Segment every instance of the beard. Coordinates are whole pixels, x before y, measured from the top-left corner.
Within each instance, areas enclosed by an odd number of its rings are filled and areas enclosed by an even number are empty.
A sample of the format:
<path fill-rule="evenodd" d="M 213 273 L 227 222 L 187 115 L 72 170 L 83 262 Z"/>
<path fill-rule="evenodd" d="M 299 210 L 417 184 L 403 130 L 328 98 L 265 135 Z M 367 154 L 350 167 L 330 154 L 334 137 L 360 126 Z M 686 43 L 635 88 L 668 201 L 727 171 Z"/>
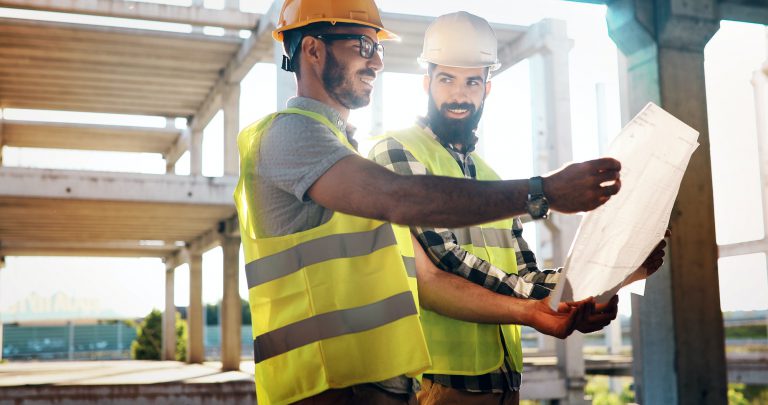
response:
<path fill-rule="evenodd" d="M 335 100 L 348 109 L 355 109 L 363 107 L 369 104 L 371 91 L 366 89 L 356 90 L 353 81 L 349 74 L 349 70 L 338 61 L 330 50 L 326 48 L 326 58 L 322 73 L 323 85 L 327 93 Z M 372 78 L 377 77 L 374 69 L 366 68 L 357 71 L 354 77 L 361 76 L 368 76 Z"/>
<path fill-rule="evenodd" d="M 427 118 L 429 126 L 435 135 L 440 139 L 442 143 L 452 145 L 459 144 L 463 145 L 465 150 L 471 149 L 476 142 L 475 132 L 482 115 L 484 104 L 482 101 L 478 109 L 472 103 L 444 103 L 438 108 L 433 98 L 430 93 L 428 104 L 428 109 Z M 449 109 L 465 109 L 469 111 L 469 116 L 459 119 L 449 118 L 445 115 Z"/>

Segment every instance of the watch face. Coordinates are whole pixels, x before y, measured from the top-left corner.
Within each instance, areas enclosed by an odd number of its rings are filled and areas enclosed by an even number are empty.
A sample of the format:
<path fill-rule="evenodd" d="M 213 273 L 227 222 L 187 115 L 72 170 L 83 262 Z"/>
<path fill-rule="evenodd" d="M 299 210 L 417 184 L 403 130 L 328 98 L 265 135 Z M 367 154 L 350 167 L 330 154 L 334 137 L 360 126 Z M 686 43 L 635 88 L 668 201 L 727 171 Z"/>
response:
<path fill-rule="evenodd" d="M 529 214 L 534 218 L 545 218 L 549 212 L 549 208 L 548 201 L 542 196 L 537 196 L 531 198 L 527 203 L 527 209 Z"/>

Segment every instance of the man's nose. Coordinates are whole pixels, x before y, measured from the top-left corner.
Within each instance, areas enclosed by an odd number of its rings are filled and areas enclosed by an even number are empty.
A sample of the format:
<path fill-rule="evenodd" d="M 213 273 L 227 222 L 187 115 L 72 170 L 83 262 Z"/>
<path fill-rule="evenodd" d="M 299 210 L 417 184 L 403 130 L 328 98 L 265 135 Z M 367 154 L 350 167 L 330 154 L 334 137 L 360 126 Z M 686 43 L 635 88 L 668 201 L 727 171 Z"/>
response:
<path fill-rule="evenodd" d="M 381 71 L 382 70 L 384 65 L 383 63 L 383 59 L 379 52 L 374 52 L 373 56 L 368 60 L 367 66 L 377 72 Z"/>

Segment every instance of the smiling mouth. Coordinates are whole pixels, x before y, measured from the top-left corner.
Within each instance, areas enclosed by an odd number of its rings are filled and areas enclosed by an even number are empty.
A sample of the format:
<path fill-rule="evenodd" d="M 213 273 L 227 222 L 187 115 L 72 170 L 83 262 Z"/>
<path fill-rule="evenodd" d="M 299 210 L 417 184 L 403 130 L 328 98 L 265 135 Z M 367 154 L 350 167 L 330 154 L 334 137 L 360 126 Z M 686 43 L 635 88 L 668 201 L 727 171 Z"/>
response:
<path fill-rule="evenodd" d="M 360 80 L 361 81 L 366 84 L 372 87 L 374 82 L 376 79 L 376 77 L 368 76 L 363 76 L 365 77 L 361 77 Z"/>
<path fill-rule="evenodd" d="M 459 115 L 467 113 L 470 110 L 466 109 L 447 109 L 447 111 L 453 114 Z"/>

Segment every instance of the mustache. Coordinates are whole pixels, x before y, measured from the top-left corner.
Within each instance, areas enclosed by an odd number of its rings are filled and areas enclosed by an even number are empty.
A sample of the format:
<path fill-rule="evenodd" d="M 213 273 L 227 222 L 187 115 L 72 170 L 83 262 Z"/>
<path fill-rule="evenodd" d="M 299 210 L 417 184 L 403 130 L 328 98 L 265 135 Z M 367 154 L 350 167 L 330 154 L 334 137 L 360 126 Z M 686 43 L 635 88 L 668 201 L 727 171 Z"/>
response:
<path fill-rule="evenodd" d="M 443 103 L 440 108 L 441 113 L 445 114 L 449 109 L 465 109 L 469 111 L 470 115 L 475 113 L 476 108 L 473 104 L 469 103 Z"/>
<path fill-rule="evenodd" d="M 370 68 L 368 68 L 364 69 L 358 70 L 358 75 L 364 76 L 368 76 L 374 79 L 376 79 L 377 76 L 375 71 L 374 70 Z"/>

